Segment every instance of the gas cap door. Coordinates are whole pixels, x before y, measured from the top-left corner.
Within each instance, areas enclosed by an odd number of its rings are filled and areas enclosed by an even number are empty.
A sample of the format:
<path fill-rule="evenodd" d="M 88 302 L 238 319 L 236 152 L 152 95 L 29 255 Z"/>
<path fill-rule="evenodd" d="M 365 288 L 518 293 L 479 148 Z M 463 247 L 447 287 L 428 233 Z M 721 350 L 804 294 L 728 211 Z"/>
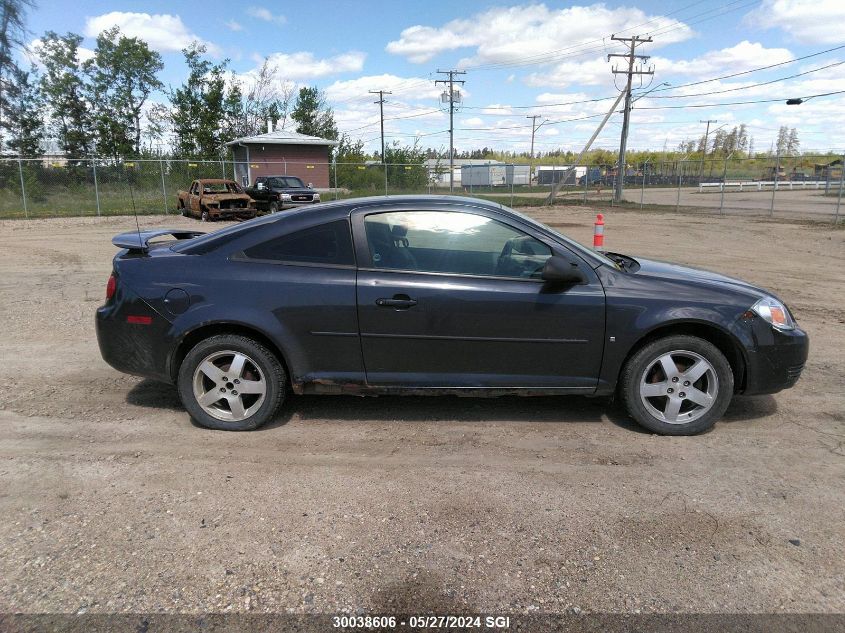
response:
<path fill-rule="evenodd" d="M 164 305 L 166 310 L 173 315 L 178 315 L 184 313 L 188 308 L 190 304 L 190 297 L 183 289 L 175 288 L 168 291 L 164 299 Z"/>

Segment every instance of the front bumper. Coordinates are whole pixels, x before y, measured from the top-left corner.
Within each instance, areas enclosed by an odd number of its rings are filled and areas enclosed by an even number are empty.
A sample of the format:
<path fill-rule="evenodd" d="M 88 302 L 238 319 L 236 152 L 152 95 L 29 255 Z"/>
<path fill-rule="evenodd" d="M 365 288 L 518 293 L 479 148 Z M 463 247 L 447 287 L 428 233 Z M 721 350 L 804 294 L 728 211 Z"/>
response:
<path fill-rule="evenodd" d="M 241 209 L 209 209 L 209 214 L 211 218 L 216 220 L 220 219 L 224 220 L 237 218 L 242 219 L 251 219 L 257 216 L 257 212 L 255 208 L 243 208 Z"/>
<path fill-rule="evenodd" d="M 781 331 L 757 317 L 752 325 L 752 333 L 755 343 L 753 349 L 748 349 L 748 361 L 746 381 L 744 393 L 750 395 L 775 393 L 794 386 L 802 373 L 809 351 L 809 336 L 798 327 L 790 331 Z"/>

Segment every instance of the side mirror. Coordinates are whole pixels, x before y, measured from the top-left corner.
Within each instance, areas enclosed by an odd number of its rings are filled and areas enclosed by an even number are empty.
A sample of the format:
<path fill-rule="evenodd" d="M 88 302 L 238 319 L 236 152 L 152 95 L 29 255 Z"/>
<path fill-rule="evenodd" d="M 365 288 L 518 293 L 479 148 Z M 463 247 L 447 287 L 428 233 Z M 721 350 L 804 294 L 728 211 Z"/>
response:
<path fill-rule="evenodd" d="M 552 256 L 546 262 L 541 274 L 541 279 L 548 282 L 559 284 L 577 284 L 586 283 L 586 278 L 576 264 L 561 256 Z"/>
<path fill-rule="evenodd" d="M 259 190 L 261 190 L 265 189 L 265 185 L 264 182 L 261 182 L 257 183 L 256 188 Z"/>

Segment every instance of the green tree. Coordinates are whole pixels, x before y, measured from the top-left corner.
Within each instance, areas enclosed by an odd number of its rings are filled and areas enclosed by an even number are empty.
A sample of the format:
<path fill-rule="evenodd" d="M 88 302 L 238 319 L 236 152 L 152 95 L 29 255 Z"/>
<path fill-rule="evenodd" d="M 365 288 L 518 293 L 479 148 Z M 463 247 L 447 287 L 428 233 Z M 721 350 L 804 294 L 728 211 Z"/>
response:
<path fill-rule="evenodd" d="M 225 74 L 227 60 L 220 64 L 213 64 L 204 58 L 206 46 L 194 44 L 182 51 L 189 70 L 188 78 L 182 86 L 168 93 L 172 104 L 171 117 L 173 136 L 173 145 L 178 155 L 214 157 L 221 149 L 226 139 L 222 127 L 226 118 L 226 83 Z"/>
<path fill-rule="evenodd" d="M 42 143 L 44 132 L 44 126 L 42 117 L 43 101 L 39 88 L 37 72 L 33 69 L 27 72 L 15 67 L 12 74 L 12 80 L 7 89 L 6 98 L 7 134 L 5 141 L 8 148 L 17 154 L 23 156 L 37 156 L 43 152 Z"/>
<path fill-rule="evenodd" d="M 352 141 L 345 134 L 340 137 L 335 153 L 337 175 L 336 179 L 338 186 L 351 190 L 363 192 L 373 192 L 384 189 L 384 176 L 381 166 L 368 166 L 364 163 L 371 158 L 364 152 L 364 144 L 362 140 Z"/>
<path fill-rule="evenodd" d="M 84 156 L 94 149 L 93 126 L 93 119 L 91 115 L 91 106 L 86 97 L 87 89 L 78 56 L 78 50 L 83 38 L 77 34 L 69 33 L 63 36 L 48 30 L 36 51 L 44 68 L 44 73 L 41 79 L 41 88 L 51 122 L 50 126 L 60 148 L 72 157 Z"/>
<path fill-rule="evenodd" d="M 303 134 L 334 140 L 338 138 L 338 131 L 332 110 L 326 103 L 324 94 L 316 87 L 304 87 L 300 90 L 290 118 L 297 123 L 296 131 Z"/>
<path fill-rule="evenodd" d="M 140 154 L 141 149 L 141 122 L 144 105 L 152 92 L 163 87 L 156 75 L 163 69 L 162 55 L 149 49 L 147 43 L 135 37 L 127 37 L 120 34 L 117 26 L 99 33 L 94 57 L 84 64 L 84 69 L 90 80 L 89 89 L 94 112 L 93 118 L 97 139 L 98 153 L 114 157 Z"/>
<path fill-rule="evenodd" d="M 16 126 L 11 111 L 9 99 L 18 91 L 16 84 L 20 78 L 18 66 L 13 56 L 15 50 L 24 48 L 27 31 L 26 26 L 26 11 L 36 6 L 32 0 L 0 0 L 0 141 L 4 132 L 8 132 L 10 127 Z"/>

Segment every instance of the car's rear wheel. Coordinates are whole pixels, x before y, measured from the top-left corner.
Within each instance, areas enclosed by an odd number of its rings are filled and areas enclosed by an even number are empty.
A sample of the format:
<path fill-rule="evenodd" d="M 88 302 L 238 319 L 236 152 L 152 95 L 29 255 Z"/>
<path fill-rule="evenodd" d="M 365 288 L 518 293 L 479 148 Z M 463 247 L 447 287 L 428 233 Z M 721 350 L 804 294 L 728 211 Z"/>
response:
<path fill-rule="evenodd" d="M 186 356 L 180 368 L 178 379 L 178 390 L 184 406 L 195 421 L 205 427 L 223 430 L 252 430 L 264 424 L 272 418 L 283 399 L 285 379 L 284 370 L 275 355 L 263 345 L 249 338 L 238 335 L 217 335 L 199 343 Z"/>
<path fill-rule="evenodd" d="M 676 335 L 657 340 L 643 347 L 629 359 L 623 371 L 620 387 L 628 413 L 642 426 L 657 433 L 669 435 L 692 435 L 708 430 L 722 417 L 732 398 L 734 382 L 731 366 L 720 350 L 706 340 L 694 336 Z"/>

